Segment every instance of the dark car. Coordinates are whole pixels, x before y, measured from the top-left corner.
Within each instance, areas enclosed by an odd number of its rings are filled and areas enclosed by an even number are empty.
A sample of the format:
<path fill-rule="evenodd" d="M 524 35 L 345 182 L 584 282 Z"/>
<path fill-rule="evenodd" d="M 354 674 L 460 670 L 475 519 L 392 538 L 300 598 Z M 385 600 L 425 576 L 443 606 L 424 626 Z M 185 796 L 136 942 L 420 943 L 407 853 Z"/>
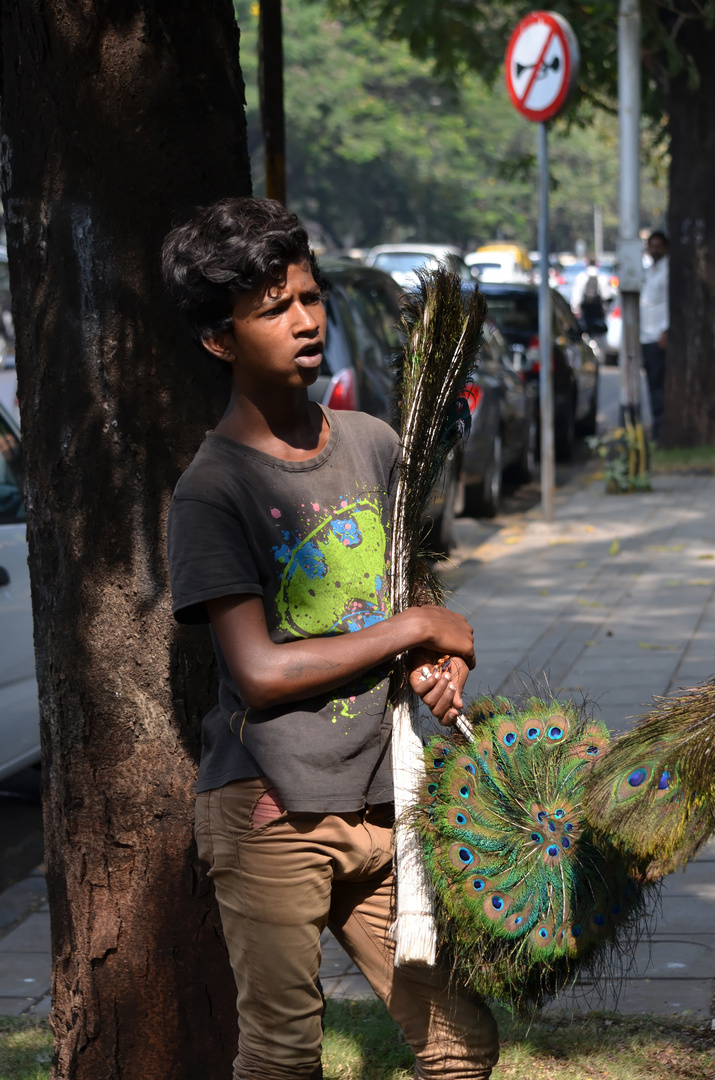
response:
<path fill-rule="evenodd" d="M 460 481 L 456 510 L 474 516 L 493 517 L 498 511 L 504 475 L 520 483 L 528 482 L 534 474 L 537 445 L 536 393 L 532 384 L 521 372 L 514 370 L 513 355 L 500 331 L 492 324 L 488 324 L 484 343 L 480 352 L 478 373 L 467 392 L 472 418 L 472 427 L 462 455 Z"/>
<path fill-rule="evenodd" d="M 551 289 L 552 313 L 552 355 L 554 398 L 554 428 L 555 452 L 558 460 L 568 460 L 572 455 L 576 431 L 584 435 L 595 435 L 598 397 L 598 360 L 595 348 L 582 330 L 566 302 L 556 290 Z M 501 331 L 513 354 L 515 370 L 521 370 L 529 381 L 538 387 L 540 364 L 538 313 L 538 287 L 526 284 L 485 283 L 480 287 L 487 300 L 490 315 Z"/>
<path fill-rule="evenodd" d="M 327 323 L 325 355 L 316 382 L 309 390 L 310 397 L 334 409 L 359 409 L 390 423 L 391 417 L 392 390 L 394 379 L 392 361 L 403 345 L 399 327 L 401 290 L 389 274 L 349 261 L 325 259 L 320 266 L 331 287 L 326 301 Z"/>

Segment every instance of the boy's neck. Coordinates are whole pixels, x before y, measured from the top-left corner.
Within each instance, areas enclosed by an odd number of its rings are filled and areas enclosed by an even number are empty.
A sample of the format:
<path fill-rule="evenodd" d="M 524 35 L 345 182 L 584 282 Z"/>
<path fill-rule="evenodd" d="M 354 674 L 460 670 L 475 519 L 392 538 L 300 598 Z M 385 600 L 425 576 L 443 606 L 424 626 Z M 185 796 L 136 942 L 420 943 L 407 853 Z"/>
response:
<path fill-rule="evenodd" d="M 215 429 L 217 433 L 283 460 L 305 460 L 318 454 L 326 444 L 329 436 L 329 426 L 320 407 L 308 399 L 307 390 L 302 388 L 277 393 L 273 390 L 259 396 L 233 391 L 227 410 Z"/>

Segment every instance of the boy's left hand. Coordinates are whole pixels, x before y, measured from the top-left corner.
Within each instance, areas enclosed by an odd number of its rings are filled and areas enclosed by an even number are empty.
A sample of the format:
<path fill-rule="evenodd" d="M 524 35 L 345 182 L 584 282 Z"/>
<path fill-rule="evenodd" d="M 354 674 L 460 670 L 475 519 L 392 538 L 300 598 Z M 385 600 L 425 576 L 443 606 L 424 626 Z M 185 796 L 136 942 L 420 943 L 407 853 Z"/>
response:
<path fill-rule="evenodd" d="M 443 726 L 452 726 L 463 708 L 462 691 L 469 673 L 468 665 L 459 657 L 439 657 L 416 649 L 411 656 L 410 686 L 430 709 Z"/>

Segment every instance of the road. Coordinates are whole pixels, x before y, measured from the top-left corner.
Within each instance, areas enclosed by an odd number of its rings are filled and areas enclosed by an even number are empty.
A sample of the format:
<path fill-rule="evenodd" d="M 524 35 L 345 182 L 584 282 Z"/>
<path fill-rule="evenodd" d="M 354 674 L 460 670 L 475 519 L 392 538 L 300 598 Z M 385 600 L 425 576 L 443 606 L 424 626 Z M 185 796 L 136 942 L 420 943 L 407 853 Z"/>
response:
<path fill-rule="evenodd" d="M 29 769 L 10 780 L 0 781 L 0 891 L 26 876 L 42 859 L 42 828 L 40 802 L 39 772 Z M 529 485 L 505 490 L 503 507 L 498 519 L 492 522 L 463 518 L 457 522 L 455 531 L 458 548 L 472 549 L 511 516 L 535 507 L 540 497 L 538 481 Z M 619 373 L 616 368 L 602 368 L 600 376 L 598 422 L 600 432 L 618 424 Z M 563 488 L 575 480 L 589 459 L 588 448 L 579 440 L 572 463 L 557 466 L 557 487 Z M 647 399 L 644 386 L 643 401 Z"/>

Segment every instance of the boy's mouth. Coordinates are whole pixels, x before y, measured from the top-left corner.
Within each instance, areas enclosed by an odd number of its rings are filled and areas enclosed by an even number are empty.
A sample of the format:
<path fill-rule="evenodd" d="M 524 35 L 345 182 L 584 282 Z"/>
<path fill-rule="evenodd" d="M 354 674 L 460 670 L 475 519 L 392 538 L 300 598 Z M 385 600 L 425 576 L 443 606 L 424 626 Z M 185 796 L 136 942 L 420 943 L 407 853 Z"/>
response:
<path fill-rule="evenodd" d="M 322 361 L 323 357 L 324 345 L 322 341 L 315 341 L 304 346 L 295 356 L 295 361 L 299 366 L 310 368 L 318 367 Z"/>

